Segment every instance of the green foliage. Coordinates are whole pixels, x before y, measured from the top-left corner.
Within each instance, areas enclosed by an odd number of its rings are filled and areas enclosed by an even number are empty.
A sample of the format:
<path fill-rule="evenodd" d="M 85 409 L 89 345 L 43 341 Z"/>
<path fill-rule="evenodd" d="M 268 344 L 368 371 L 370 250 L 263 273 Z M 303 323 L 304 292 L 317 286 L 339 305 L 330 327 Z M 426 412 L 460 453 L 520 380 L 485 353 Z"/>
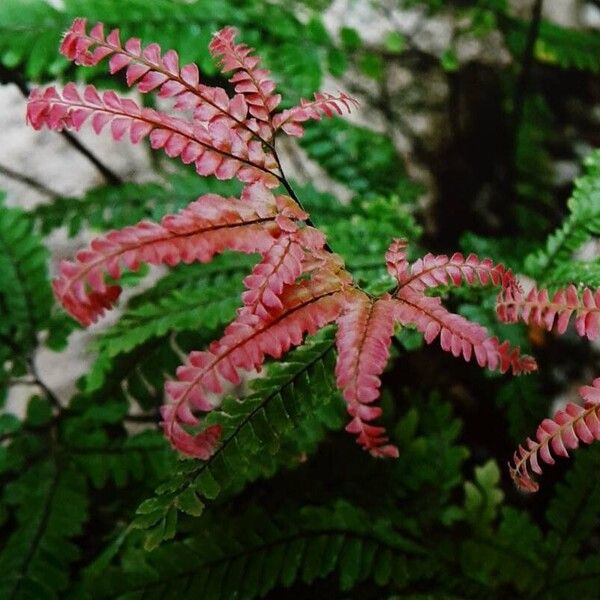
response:
<path fill-rule="evenodd" d="M 505 412 L 511 439 L 515 443 L 519 443 L 533 432 L 537 425 L 547 414 L 549 407 L 549 402 L 547 397 L 540 388 L 540 377 L 534 373 L 526 378 L 519 378 L 503 383 L 496 396 L 496 402 Z"/>
<path fill-rule="evenodd" d="M 73 538 L 81 534 L 84 523 L 88 516 L 88 505 L 83 477 L 75 470 L 50 459 L 35 466 L 9 485 L 5 491 L 5 500 L 10 507 L 14 507 L 17 525 L 0 553 L 0 594 L 7 599 L 15 599 L 41 597 L 56 597 L 57 593 L 66 590 L 69 581 L 68 572 L 69 565 L 80 557 L 79 549 L 73 542 Z"/>
<path fill-rule="evenodd" d="M 39 237 L 33 234 L 30 219 L 18 208 L 7 208 L 0 203 L 0 311 L 2 318 L 0 325 L 0 334 L 6 342 L 28 350 L 36 346 L 35 333 L 47 327 L 52 305 L 52 293 L 48 283 L 47 268 L 48 255 Z"/>
<path fill-rule="evenodd" d="M 596 73 L 600 72 L 600 38 L 592 31 L 584 31 L 562 26 L 546 20 L 542 20 L 538 37 L 535 44 L 534 55 L 538 61 L 566 69 L 577 69 L 590 71 Z M 517 55 L 522 55 L 526 41 L 526 34 L 528 23 L 517 19 L 512 19 L 507 34 L 507 41 L 512 52 Z"/>
<path fill-rule="evenodd" d="M 594 236 L 600 235 L 600 152 L 596 151 L 589 156 L 585 163 L 586 173 L 576 181 L 574 190 L 568 202 L 569 214 L 559 229 L 549 236 L 545 248 L 529 256 L 526 260 L 526 267 L 529 273 L 542 283 L 556 285 L 562 285 L 568 282 L 575 282 L 593 286 L 598 277 L 598 269 L 597 262 L 584 267 L 581 263 L 573 265 L 573 256 L 584 244 Z M 575 267 L 574 273 L 571 272 L 571 266 Z M 589 284 L 586 275 L 590 276 Z"/>
<path fill-rule="evenodd" d="M 540 342 L 524 328 L 496 324 L 493 290 L 440 290 L 462 313 L 554 365 L 528 377 L 475 375 L 475 369 L 440 361 L 414 329 L 397 330 L 390 364 L 382 385 L 385 425 L 401 454 L 397 460 L 375 460 L 360 451 L 342 431 L 347 417 L 335 382 L 334 329 L 327 329 L 238 386 L 201 423 L 223 427 L 222 444 L 208 461 L 180 460 L 166 442 L 159 426 L 164 380 L 173 376 L 185 352 L 206 347 L 232 318 L 239 305 L 243 278 L 258 258 L 224 255 L 207 265 L 183 265 L 133 290 L 116 322 L 98 325 L 89 348 L 92 365 L 72 397 L 47 390 L 34 367 L 43 344 L 61 351 L 73 326 L 53 305 L 44 236 L 64 226 L 71 236 L 89 230 L 106 231 L 172 213 L 204 193 L 238 195 L 238 185 L 199 178 L 186 170 L 170 174 L 158 160 L 153 182 L 96 187 L 79 198 L 57 198 L 29 212 L 0 205 L 0 396 L 10 409 L 0 416 L 0 598 L 248 598 L 263 597 L 392 598 L 594 598 L 599 587 L 600 448 L 580 449 L 566 473 L 557 468 L 542 497 L 530 500 L 516 495 L 503 469 L 514 443 L 525 439 L 549 413 L 558 388 L 596 367 L 596 354 L 582 344 L 567 351 L 548 337 Z M 425 21 L 437 11 L 461 21 L 442 58 L 392 29 L 375 48 L 362 39 L 362 31 L 345 27 L 331 37 L 320 18 L 328 0 L 265 2 L 261 0 L 67 0 L 57 9 L 42 0 L 1 0 L 0 5 L 0 65 L 39 82 L 70 77 L 72 68 L 54 49 L 73 17 L 81 15 L 180 52 L 183 62 L 198 61 L 205 81 L 222 83 L 205 47 L 213 32 L 226 24 L 240 28 L 244 40 L 258 49 L 290 103 L 319 89 L 327 72 L 340 79 L 351 66 L 375 95 L 362 98 L 364 115 L 397 99 L 385 97 L 391 61 L 413 75 L 418 85 L 401 85 L 402 103 L 418 110 L 421 75 L 442 76 L 453 93 L 434 119 L 447 111 L 462 136 L 463 109 L 482 70 L 500 84 L 503 122 L 512 107 L 529 23 L 510 17 L 505 0 L 445 3 L 440 0 L 405 0 L 401 6 L 419 7 Z M 590 250 L 600 234 L 600 152 L 592 153 L 567 205 L 566 218 L 540 249 L 541 242 L 563 215 L 563 196 L 556 184 L 555 158 L 570 158 L 572 148 L 562 140 L 564 113 L 578 106 L 599 71 L 598 35 L 541 22 L 532 75 L 524 92 L 522 123 L 514 133 L 516 157 L 502 155 L 504 130 L 492 141 L 498 176 L 514 158 L 514 181 L 485 183 L 502 197 L 476 235 L 460 231 L 463 250 L 490 257 L 542 284 L 600 286 L 600 261 Z M 412 181 L 392 140 L 393 117 L 385 135 L 335 119 L 309 124 L 299 145 L 330 179 L 351 193 L 347 204 L 309 184 L 292 188 L 361 287 L 378 294 L 394 288 L 383 259 L 391 238 L 407 237 L 416 255 L 424 229 L 428 247 L 450 252 L 456 243 L 438 235 L 441 224 L 429 213 L 436 200 L 437 149 L 425 143 L 406 154 L 428 183 L 426 202 L 418 202 L 424 190 Z M 482 36 L 500 30 L 515 60 L 502 66 L 457 60 L 459 36 Z M 473 211 L 488 210 L 485 191 L 460 199 Z M 103 87 L 105 68 L 80 69 L 77 76 Z M 575 87 L 559 69 L 581 69 Z M 570 143 L 580 149 L 577 126 L 569 123 Z"/>
<path fill-rule="evenodd" d="M 146 501 L 139 508 L 133 527 L 150 528 L 146 538 L 146 545 L 152 548 L 175 533 L 168 521 L 176 520 L 176 509 L 196 516 L 203 511 L 204 502 L 237 491 L 249 481 L 270 476 L 283 466 L 290 467 L 299 463 L 306 452 L 312 452 L 325 435 L 327 428 L 341 428 L 343 411 L 332 375 L 334 356 L 332 331 L 326 331 L 313 338 L 289 355 L 285 362 L 274 363 L 270 366 L 266 377 L 254 380 L 250 394 L 242 399 L 232 397 L 226 400 L 220 408 L 211 412 L 204 420 L 206 426 L 219 424 L 223 430 L 220 447 L 206 462 L 184 461 L 178 473 L 169 481 L 158 488 L 156 497 Z"/>
<path fill-rule="evenodd" d="M 102 21 L 110 29 L 118 26 L 125 37 L 137 36 L 149 42 L 156 41 L 165 49 L 176 47 L 183 62 L 196 62 L 206 76 L 216 76 L 217 70 L 206 49 L 213 32 L 227 25 L 234 25 L 243 31 L 244 40 L 258 48 L 265 61 L 274 72 L 285 97 L 292 101 L 308 96 L 320 88 L 321 77 L 328 52 L 332 50 L 332 44 L 318 17 L 314 16 L 307 26 L 296 17 L 293 11 L 282 5 L 265 4 L 259 0 L 229 0 L 216 4 L 211 0 L 154 0 L 150 3 L 143 0 L 100 0 L 65 0 L 64 9 L 51 7 L 45 0 L 4 0 L 0 5 L 0 63 L 8 68 L 22 71 L 27 79 L 45 82 L 64 75 L 72 68 L 67 61 L 56 54 L 56 48 L 64 31 L 68 28 L 74 18 L 85 15 L 90 22 Z M 78 73 L 89 81 L 102 82 L 106 76 L 103 68 L 95 68 Z"/>
<path fill-rule="evenodd" d="M 158 404 L 166 373 L 171 376 L 181 361 L 181 352 L 202 346 L 232 319 L 239 304 L 243 277 L 256 259 L 225 254 L 208 264 L 176 269 L 158 281 L 156 285 L 132 298 L 121 319 L 97 338 L 93 347 L 98 356 L 85 380 L 85 388 L 87 392 L 106 393 L 121 386 L 126 387 L 128 395 L 147 408 Z"/>
<path fill-rule="evenodd" d="M 597 478 L 588 476 L 598 465 L 599 449 L 594 447 L 580 452 L 564 483 L 558 486 L 556 495 L 551 502 L 546 514 L 548 529 L 546 534 L 523 513 L 511 508 L 504 508 L 498 529 L 475 540 L 470 540 L 463 550 L 462 560 L 465 569 L 479 579 L 494 582 L 495 587 L 511 582 L 523 596 L 548 598 L 593 597 L 600 581 L 597 568 L 598 558 L 597 547 L 584 562 L 577 558 L 583 544 L 591 543 L 590 534 L 598 524 L 599 514 L 598 496 L 600 487 Z"/>
<path fill-rule="evenodd" d="M 214 193 L 230 196 L 238 194 L 240 186 L 230 182 L 222 182 L 198 177 L 195 173 L 190 171 L 169 175 L 165 182 L 157 183 L 125 183 L 119 186 L 103 186 L 92 189 L 81 198 L 59 198 L 45 204 L 38 205 L 32 213 L 44 235 L 59 227 L 66 226 L 70 236 L 75 236 L 84 226 L 102 231 L 121 228 L 138 222 L 143 219 L 158 220 L 166 214 L 176 212 L 203 194 Z"/>
<path fill-rule="evenodd" d="M 553 203 L 552 176 L 552 163 L 548 148 L 553 141 L 555 125 L 553 121 L 553 116 L 545 99 L 540 95 L 529 95 L 524 102 L 522 120 L 517 136 L 516 142 L 515 159 L 517 171 L 517 187 L 519 194 L 520 202 L 516 209 L 516 217 L 520 222 L 521 227 L 530 231 L 532 239 L 539 233 L 545 233 L 548 228 L 546 213 Z"/>
<path fill-rule="evenodd" d="M 464 483 L 465 499 L 465 514 L 467 519 L 476 528 L 485 528 L 490 527 L 495 520 L 498 508 L 501 504 L 504 497 L 503 492 L 499 489 L 500 477 L 500 471 L 497 465 L 494 461 L 489 461 L 480 467 L 475 467 L 475 478 L 474 482 L 468 481 Z"/>
<path fill-rule="evenodd" d="M 412 201 L 421 189 L 407 178 L 402 160 L 392 142 L 387 136 L 375 133 L 371 130 L 353 125 L 341 119 L 326 122 L 320 121 L 307 126 L 304 137 L 300 139 L 300 144 L 310 158 L 316 161 L 332 179 L 339 181 L 356 193 L 363 196 L 371 194 L 386 195 L 397 194 L 406 201 Z"/>
<path fill-rule="evenodd" d="M 104 574 L 101 580 L 92 580 L 90 587 L 98 598 L 119 598 L 142 590 L 146 593 L 213 599 L 239 597 L 250 599 L 263 596 L 277 587 L 289 587 L 298 581 L 309 584 L 334 574 L 342 590 L 349 590 L 367 580 L 374 580 L 378 586 L 403 587 L 409 576 L 404 554 L 411 544 L 384 519 L 371 520 L 368 513 L 340 500 L 332 507 L 306 507 L 278 510 L 274 515 L 253 507 L 243 513 L 217 523 L 208 514 L 196 524 L 198 532 L 181 541 L 169 543 L 148 554 L 134 547 L 126 553 L 125 572 L 115 569 Z"/>

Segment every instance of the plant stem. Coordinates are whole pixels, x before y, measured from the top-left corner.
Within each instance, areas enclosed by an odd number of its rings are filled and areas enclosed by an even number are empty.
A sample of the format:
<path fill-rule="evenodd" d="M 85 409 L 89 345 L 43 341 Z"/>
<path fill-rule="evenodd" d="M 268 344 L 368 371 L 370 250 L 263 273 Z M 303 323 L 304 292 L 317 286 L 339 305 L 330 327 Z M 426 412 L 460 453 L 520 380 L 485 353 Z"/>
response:
<path fill-rule="evenodd" d="M 275 159 L 277 163 L 280 174 L 278 178 L 281 183 L 285 188 L 291 198 L 294 200 L 301 210 L 309 214 L 303 206 L 300 200 L 293 189 L 291 185 L 287 179 L 284 173 L 281 162 L 277 153 L 273 147 L 273 152 Z M 306 220 L 307 225 L 316 228 L 312 220 L 309 216 Z M 324 248 L 329 252 L 333 254 L 333 251 L 326 240 Z"/>
<path fill-rule="evenodd" d="M 59 194 L 42 183 L 28 176 L 15 171 L 3 165 L 0 165 L 0 174 L 4 176 L 27 185 L 41 193 L 52 198 L 58 197 Z"/>
<path fill-rule="evenodd" d="M 96 156 L 75 137 L 69 131 L 61 131 L 60 135 L 75 149 L 88 159 L 89 162 L 93 164 L 110 185 L 121 185 L 122 179 Z M 16 71 L 7 69 L 0 64 L 0 83 L 14 83 L 26 100 L 30 93 L 30 88 L 20 74 Z"/>

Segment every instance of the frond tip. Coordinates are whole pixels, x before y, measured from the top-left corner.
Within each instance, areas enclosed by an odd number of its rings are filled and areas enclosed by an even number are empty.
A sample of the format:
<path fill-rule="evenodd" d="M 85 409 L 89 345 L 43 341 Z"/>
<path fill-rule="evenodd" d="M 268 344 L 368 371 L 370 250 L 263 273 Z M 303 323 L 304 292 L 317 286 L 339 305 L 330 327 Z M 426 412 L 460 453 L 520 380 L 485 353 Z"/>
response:
<path fill-rule="evenodd" d="M 358 435 L 357 442 L 375 456 L 398 457 L 398 450 L 395 446 L 387 444 L 388 439 L 383 428 L 368 423 L 381 416 L 382 409 L 371 405 L 379 397 L 380 377 L 388 361 L 390 344 L 394 329 L 394 302 L 390 296 L 384 297 L 374 301 L 362 292 L 351 290 L 346 294 L 344 312 L 338 320 L 338 331 L 336 341 L 338 356 L 336 367 L 337 385 L 342 391 L 348 406 L 347 410 L 353 418 L 345 430 Z"/>
<path fill-rule="evenodd" d="M 560 335 L 565 332 L 572 316 L 575 316 L 575 325 L 578 335 L 594 340 L 600 336 L 600 289 L 594 291 L 585 287 L 580 293 L 573 284 L 555 292 L 551 297 L 547 290 L 534 288 L 528 294 L 523 294 L 518 286 L 505 286 L 498 298 L 497 307 L 497 312 L 500 319 L 507 322 L 514 322 L 521 321 L 545 327 L 549 331 L 555 329 Z"/>
<path fill-rule="evenodd" d="M 554 456 L 568 457 L 568 451 L 576 449 L 580 442 L 588 444 L 596 440 L 600 440 L 600 378 L 596 378 L 591 386 L 584 386 L 578 391 L 583 400 L 583 405 L 568 403 L 565 408 L 557 411 L 552 419 L 544 419 L 538 428 L 535 440 L 527 439 L 527 448 L 520 446 L 513 456 L 513 464 L 509 465 L 511 476 L 519 489 L 528 492 L 536 492 L 539 488 L 538 482 L 533 481 L 528 469 L 539 475 L 543 474 L 539 459 L 550 465 L 555 463 Z"/>

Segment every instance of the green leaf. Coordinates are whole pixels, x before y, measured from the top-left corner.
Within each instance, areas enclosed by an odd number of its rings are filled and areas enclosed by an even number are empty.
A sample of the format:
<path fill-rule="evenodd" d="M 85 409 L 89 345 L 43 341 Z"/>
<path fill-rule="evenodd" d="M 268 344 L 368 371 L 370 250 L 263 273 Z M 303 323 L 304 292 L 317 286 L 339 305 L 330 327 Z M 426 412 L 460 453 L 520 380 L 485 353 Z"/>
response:
<path fill-rule="evenodd" d="M 384 75 L 384 69 L 385 67 L 383 59 L 381 56 L 372 52 L 364 52 L 360 58 L 359 63 L 359 67 L 362 73 L 371 79 L 380 80 Z"/>
<path fill-rule="evenodd" d="M 467 519 L 472 522 L 474 526 L 484 528 L 491 526 L 504 497 L 503 492 L 499 489 L 500 477 L 500 471 L 495 461 L 491 460 L 479 467 L 475 467 L 475 483 L 468 481 L 464 483 L 465 499 L 464 507 Z"/>
<path fill-rule="evenodd" d="M 456 72 L 460 68 L 460 64 L 458 58 L 454 49 L 448 47 L 442 54 L 440 58 L 440 63 L 443 69 L 448 72 Z"/>
<path fill-rule="evenodd" d="M 329 328 L 306 341 L 304 345 L 287 355 L 286 360 L 269 365 L 267 375 L 252 382 L 252 393 L 243 399 L 228 397 L 220 407 L 205 416 L 204 425 L 220 425 L 222 429 L 221 444 L 207 461 L 184 461 L 172 484 L 162 485 L 157 491 L 158 496 L 142 504 L 141 511 L 152 511 L 170 505 L 171 499 L 184 495 L 180 506 L 200 514 L 202 507 L 202 499 L 213 500 L 227 492 L 237 491 L 250 481 L 270 476 L 284 466 L 288 468 L 298 465 L 303 454 L 314 450 L 329 428 L 340 428 L 344 422 L 341 401 L 333 379 L 334 363 L 334 335 Z M 192 501 L 198 495 L 199 502 Z M 159 531 L 153 533 L 154 540 Z"/>
<path fill-rule="evenodd" d="M 52 406 L 46 397 L 33 396 L 29 402 L 27 408 L 27 415 L 26 420 L 28 424 L 35 427 L 44 425 L 48 423 L 52 417 Z"/>
<path fill-rule="evenodd" d="M 346 49 L 351 51 L 356 50 L 361 47 L 362 41 L 359 34 L 355 29 L 348 27 L 342 27 L 339 33 L 342 43 Z"/>
<path fill-rule="evenodd" d="M 406 46 L 406 39 L 404 35 L 395 31 L 391 31 L 386 34 L 384 41 L 384 44 L 387 51 L 396 54 L 401 54 L 405 50 Z"/>
<path fill-rule="evenodd" d="M 55 597 L 68 588 L 70 578 L 69 567 L 79 556 L 79 550 L 72 540 L 81 534 L 83 525 L 87 518 L 88 504 L 83 477 L 70 467 L 58 464 L 51 458 L 33 466 L 16 480 L 7 486 L 6 501 L 16 509 L 17 526 L 6 542 L 0 554 L 0 597 L 5 598 Z"/>

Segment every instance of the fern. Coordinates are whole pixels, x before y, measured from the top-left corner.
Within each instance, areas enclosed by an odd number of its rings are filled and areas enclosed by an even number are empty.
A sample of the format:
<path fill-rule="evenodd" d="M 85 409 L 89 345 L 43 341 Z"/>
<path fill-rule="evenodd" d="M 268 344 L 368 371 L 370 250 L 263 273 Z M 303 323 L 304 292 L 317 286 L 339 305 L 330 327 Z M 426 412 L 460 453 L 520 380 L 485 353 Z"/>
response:
<path fill-rule="evenodd" d="M 546 512 L 546 534 L 523 513 L 508 507 L 504 508 L 498 527 L 477 539 L 470 540 L 462 550 L 462 563 L 466 571 L 486 582 L 493 582 L 500 594 L 503 585 L 512 584 L 521 594 L 536 597 L 567 598 L 574 596 L 593 597 L 598 585 L 597 554 L 593 554 L 585 561 L 580 560 L 579 555 L 583 547 L 590 542 L 589 534 L 598 524 L 598 499 L 599 487 L 597 478 L 588 476 L 598 465 L 599 449 L 593 447 L 578 454 L 563 483 L 559 484 Z"/>
<path fill-rule="evenodd" d="M 151 339 L 162 337 L 171 332 L 192 331 L 204 328 L 215 332 L 232 319 L 238 306 L 242 287 L 240 279 L 217 276 L 212 280 L 207 277 L 198 279 L 193 283 L 158 294 L 154 288 L 150 294 L 139 296 L 118 322 L 101 335 L 96 344 L 97 351 L 110 357 L 129 351 Z M 166 282 L 162 282 L 161 290 L 166 288 Z"/>
<path fill-rule="evenodd" d="M 528 438 L 527 443 L 527 448 L 520 446 L 513 459 L 515 465 L 511 467 L 511 475 L 520 488 L 527 491 L 537 491 L 538 486 L 531 478 L 528 470 L 529 466 L 536 474 L 542 474 L 539 459 L 546 463 L 554 464 L 553 455 L 567 457 L 569 450 L 577 448 L 580 442 L 589 443 L 600 438 L 600 378 L 594 381 L 592 386 L 582 386 L 580 393 L 584 401 L 583 407 L 573 403 L 568 403 L 563 410 L 559 410 L 552 419 L 544 419 L 538 428 L 535 441 Z"/>
<path fill-rule="evenodd" d="M 283 465 L 297 464 L 303 453 L 312 451 L 325 434 L 327 428 L 341 427 L 339 398 L 335 393 L 335 383 L 331 374 L 334 357 L 334 344 L 331 332 L 322 332 L 289 355 L 288 362 L 271 364 L 266 378 L 253 381 L 251 394 L 241 401 L 234 398 L 226 399 L 220 409 L 214 411 L 205 418 L 208 426 L 218 426 L 222 431 L 221 444 L 212 456 L 200 463 L 182 463 L 180 474 L 157 489 L 158 496 L 141 505 L 138 511 L 140 515 L 133 525 L 145 528 L 158 522 L 149 538 L 150 545 L 156 545 L 164 534 L 161 530 L 175 507 L 192 514 L 199 514 L 203 509 L 203 503 L 225 493 L 232 493 L 249 481 L 271 475 Z"/>
<path fill-rule="evenodd" d="M 316 123 L 309 126 L 300 142 L 301 147 L 306 151 L 309 157 L 317 162 L 327 173 L 332 178 L 346 185 L 354 192 L 360 194 L 373 193 L 379 195 L 399 194 L 406 202 L 421 193 L 419 187 L 409 181 L 402 166 L 403 162 L 390 139 L 382 134 L 378 134 L 370 130 L 346 123 L 339 119 L 326 123 Z"/>
<path fill-rule="evenodd" d="M 48 253 L 43 246 L 40 238 L 33 234 L 30 221 L 19 208 L 7 208 L 0 203 L 0 312 L 2 316 L 0 332 L 4 338 L 8 338 L 19 348 L 30 352 L 37 344 L 36 337 L 38 332 L 48 328 L 52 305 L 52 293 L 48 283 L 47 268 Z"/>
<path fill-rule="evenodd" d="M 165 215 L 159 224 L 144 221 L 94 240 L 88 249 L 79 252 L 74 262 L 63 262 L 53 288 L 64 307 L 85 326 L 92 323 L 114 304 L 122 289 L 112 281 L 120 279 L 123 267 L 136 271 L 142 263 L 174 266 L 180 263 L 207 262 L 227 249 L 263 257 L 243 283 L 248 290 L 241 295 L 244 305 L 219 339 L 204 352 L 191 352 L 172 380 L 165 385 L 167 399 L 161 410 L 164 430 L 173 447 L 187 455 L 206 460 L 216 451 L 223 427 L 217 424 L 202 427 L 198 414 L 211 412 L 220 402 L 225 383 L 240 384 L 240 371 L 259 369 L 268 356 L 278 358 L 330 322 L 343 323 L 351 306 L 369 297 L 355 289 L 340 257 L 332 253 L 322 234 L 312 226 L 283 172 L 275 144 L 276 134 L 302 135 L 304 121 L 351 110 L 354 102 L 347 96 L 316 94 L 314 103 L 303 101 L 296 107 L 276 113 L 281 100 L 274 83 L 250 47 L 236 42 L 237 31 L 229 26 L 216 34 L 208 47 L 224 71 L 234 72 L 230 79 L 236 93 L 231 99 L 223 89 L 200 84 L 198 67 L 192 64 L 181 66 L 174 50 L 163 52 L 156 43 L 144 47 L 136 37 L 122 43 L 117 29 L 106 34 L 100 22 L 88 32 L 86 20 L 76 18 L 61 44 L 61 53 L 80 65 L 95 66 L 107 58 L 111 72 L 125 70 L 127 84 L 145 94 L 157 89 L 162 97 L 174 99 L 174 111 L 192 111 L 192 121 L 141 106 L 110 91 L 101 95 L 90 85 L 81 93 L 70 83 L 61 93 L 54 88 L 32 91 L 26 115 L 33 128 L 79 129 L 88 118 L 97 134 L 109 123 L 113 137 L 119 141 L 127 132 L 133 144 L 148 136 L 152 146 L 195 166 L 197 174 L 225 179 L 237 178 L 247 184 L 239 199 L 205 194 L 176 215 Z M 410 267 L 397 268 L 405 247 L 396 240 L 386 256 L 389 274 L 399 283 L 393 297 L 386 293 L 380 297 L 354 343 L 357 355 L 344 365 L 345 335 L 338 336 L 338 385 L 342 387 L 353 419 L 349 427 L 363 447 L 376 456 L 396 455 L 398 451 L 388 444 L 383 429 L 369 422 L 381 415 L 379 409 L 368 406 L 378 397 L 379 377 L 386 364 L 394 323 L 415 324 L 430 344 L 439 334 L 442 348 L 468 361 L 474 356 L 480 366 L 518 373 L 535 370 L 535 362 L 488 335 L 485 329 L 445 310 L 437 299 L 425 297 L 424 290 L 452 281 L 453 285 L 480 283 L 506 284 L 511 275 L 487 259 L 427 255 Z M 291 196 L 275 196 L 268 190 L 281 184 Z M 374 367 L 360 375 L 363 364 Z"/>
<path fill-rule="evenodd" d="M 83 477 L 74 469 L 58 463 L 55 458 L 37 464 L 8 486 L 5 493 L 7 502 L 16 507 L 17 528 L 7 541 L 0 555 L 0 591 L 3 598 L 55 597 L 68 586 L 68 566 L 79 558 L 79 552 L 71 539 L 81 533 L 88 509 Z"/>
<path fill-rule="evenodd" d="M 561 270 L 568 264 L 571 268 L 573 255 L 583 244 L 593 236 L 600 235 L 600 152 L 596 151 L 589 156 L 585 162 L 586 173 L 575 182 L 575 188 L 571 197 L 568 202 L 569 215 L 559 229 L 548 238 L 545 249 L 529 256 L 526 260 L 526 267 L 528 272 L 542 283 L 561 284 L 568 283 L 564 280 L 565 274 L 561 275 Z M 568 282 L 577 281 L 578 278 L 571 276 Z M 582 277 L 581 282 L 586 283 L 586 279 Z M 596 285 L 590 281 L 587 285 Z"/>
<path fill-rule="evenodd" d="M 193 174 L 181 172 L 170 175 L 163 183 L 124 183 L 117 188 L 113 186 L 103 186 L 90 190 L 81 199 L 71 198 L 58 198 L 49 203 L 39 205 L 33 210 L 33 215 L 42 232 L 46 234 L 57 228 L 66 226 L 70 236 L 74 236 L 84 227 L 100 230 L 121 228 L 147 218 L 155 220 L 184 207 L 199 196 L 208 193 L 223 193 L 228 195 L 239 193 L 239 186 L 225 182 L 218 182 L 208 179 L 200 179 Z"/>
<path fill-rule="evenodd" d="M 461 550 L 461 564 L 464 572 L 492 588 L 488 593 L 501 597 L 503 586 L 511 583 L 520 595 L 536 587 L 543 576 L 544 562 L 540 551 L 543 541 L 543 535 L 539 527 L 533 523 L 527 514 L 519 512 L 512 508 L 507 507 L 502 511 L 500 524 L 490 534 L 482 535 L 468 541 Z"/>
<path fill-rule="evenodd" d="M 180 0 L 160 0 L 150 3 L 139 0 L 103 0 L 97 3 L 86 0 L 67 0 L 63 9 L 52 7 L 43 0 L 6 0 L 0 7 L 0 62 L 7 67 L 21 69 L 28 79 L 49 81 L 68 72 L 69 64 L 63 58 L 54 58 L 53 51 L 62 35 L 76 16 L 83 15 L 94 21 L 102 21 L 112 27 L 119 26 L 127 37 L 136 36 L 155 40 L 166 46 L 178 45 L 183 60 L 197 62 L 206 75 L 213 76 L 218 72 L 205 49 L 214 30 L 229 24 L 242 28 L 246 39 L 257 45 L 277 75 L 277 79 L 288 96 L 296 95 L 295 101 L 320 87 L 324 66 L 323 55 L 333 46 L 317 15 L 313 16 L 308 28 L 286 7 L 273 5 L 267 6 L 257 0 L 245 1 L 228 0 L 217 8 L 210 0 L 197 0 L 191 3 Z M 103 74 L 95 68 L 83 76 L 88 80 L 102 81 Z"/>
<path fill-rule="evenodd" d="M 594 594 L 600 581 L 597 566 L 598 555 L 593 553 L 587 561 L 579 560 L 579 552 L 590 542 L 588 534 L 598 526 L 600 515 L 599 508 L 600 488 L 597 478 L 588 476 L 599 466 L 600 455 L 598 447 L 593 447 L 578 454 L 564 481 L 557 486 L 556 493 L 549 505 L 545 517 L 551 528 L 546 537 L 544 551 L 547 562 L 546 577 L 541 583 L 540 594 L 548 593 L 563 596 L 573 593 L 583 596 Z"/>
<path fill-rule="evenodd" d="M 506 412 L 509 428 L 510 436 L 513 441 L 521 440 L 542 420 L 548 409 L 548 399 L 542 391 L 540 377 L 535 373 L 532 377 L 514 379 L 503 384 L 497 394 L 497 402 Z"/>
<path fill-rule="evenodd" d="M 77 434 L 69 437 L 66 441 L 66 447 L 80 473 L 84 474 L 97 489 L 104 489 L 110 481 L 118 488 L 122 488 L 129 484 L 142 481 L 150 487 L 151 482 L 159 482 L 172 467 L 172 455 L 159 432 L 155 431 L 147 431 L 121 439 L 111 440 L 103 429 L 95 429 L 90 432 L 83 427 L 78 428 Z"/>
<path fill-rule="evenodd" d="M 520 445 L 514 456 L 514 465 L 510 467 L 513 479 L 520 488 L 526 491 L 537 491 L 538 487 L 529 474 L 529 466 L 537 475 L 542 473 L 538 458 L 549 464 L 554 464 L 553 454 L 560 456 L 568 456 L 568 450 L 577 448 L 580 442 L 589 443 L 600 438 L 600 421 L 597 410 L 600 406 L 600 379 L 596 379 L 591 386 L 585 386 L 580 389 L 580 394 L 583 400 L 583 407 L 573 403 L 568 403 L 564 410 L 559 410 L 552 419 L 544 419 L 536 431 L 536 440 L 527 439 L 527 449 Z M 540 290 L 533 288 L 526 296 L 517 284 L 508 284 L 498 296 L 497 310 L 500 319 L 509 322 L 515 322 L 520 319 L 525 322 L 544 327 L 549 331 L 555 329 L 560 334 L 564 334 L 571 318 L 575 314 L 575 325 L 578 334 L 591 340 L 596 339 L 600 334 L 600 290 L 593 291 L 586 287 L 580 295 L 573 284 L 565 289 L 559 289 L 551 298 L 546 289 Z"/>
<path fill-rule="evenodd" d="M 406 554 L 419 556 L 422 552 L 419 546 L 408 540 L 383 518 L 369 524 L 364 512 L 344 502 L 339 502 L 332 508 L 302 508 L 270 515 L 256 509 L 251 509 L 231 520 L 227 527 L 217 526 L 208 521 L 202 532 L 183 541 L 168 544 L 148 555 L 144 567 L 131 569 L 125 575 L 120 571 L 107 571 L 99 581 L 93 581 L 94 596 L 115 598 L 138 592 L 209 598 L 230 598 L 237 594 L 248 599 L 263 596 L 277 587 L 289 587 L 297 581 L 309 583 L 336 573 L 341 590 L 348 590 L 370 578 L 380 586 L 403 587 L 407 581 Z M 169 556 L 189 556 L 185 562 L 169 560 Z M 134 549 L 133 555 L 141 557 Z"/>

